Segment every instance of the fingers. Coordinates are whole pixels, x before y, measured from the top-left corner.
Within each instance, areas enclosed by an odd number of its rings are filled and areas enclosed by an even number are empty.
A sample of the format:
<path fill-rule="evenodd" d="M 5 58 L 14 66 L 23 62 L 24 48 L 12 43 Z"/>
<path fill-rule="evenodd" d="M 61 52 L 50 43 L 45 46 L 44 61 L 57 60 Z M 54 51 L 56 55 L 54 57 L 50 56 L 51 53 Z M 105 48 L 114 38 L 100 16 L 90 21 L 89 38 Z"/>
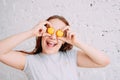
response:
<path fill-rule="evenodd" d="M 41 21 L 37 24 L 40 25 L 42 24 L 44 26 L 47 24 L 51 25 L 52 24 L 48 21 Z"/>
<path fill-rule="evenodd" d="M 45 29 L 49 26 L 46 25 L 52 26 L 52 24 L 50 22 L 46 21 L 42 21 L 38 23 L 37 26 L 38 28 L 42 28 Z"/>
<path fill-rule="evenodd" d="M 75 34 L 69 31 L 67 31 L 67 36 L 65 36 L 69 39 L 72 39 L 73 38 Z"/>
<path fill-rule="evenodd" d="M 43 28 L 42 30 L 41 28 L 36 34 L 36 36 L 40 37 L 40 35 L 41 37 L 44 32 Z"/>
<path fill-rule="evenodd" d="M 58 37 L 58 39 L 60 39 L 64 41 L 71 40 L 75 37 L 75 34 L 67 30 L 66 32 L 66 36 L 62 37 Z"/>
<path fill-rule="evenodd" d="M 43 21 L 42 26 L 43 31 L 44 29 L 44 34 L 46 32 L 47 28 L 51 27 L 53 25 L 51 23 L 47 21 Z"/>
<path fill-rule="evenodd" d="M 52 24 L 50 22 L 46 21 L 44 21 L 44 26 L 47 28 L 52 27 Z"/>
<path fill-rule="evenodd" d="M 43 37 L 47 36 L 51 36 L 51 35 L 47 33 L 43 33 L 42 36 L 45 36 Z"/>
<path fill-rule="evenodd" d="M 34 29 L 34 31 L 37 37 L 38 36 L 42 36 L 44 32 L 45 33 L 46 33 L 46 29 L 47 29 L 46 25 L 52 26 L 50 22 L 46 21 L 42 21 L 38 23 Z"/>

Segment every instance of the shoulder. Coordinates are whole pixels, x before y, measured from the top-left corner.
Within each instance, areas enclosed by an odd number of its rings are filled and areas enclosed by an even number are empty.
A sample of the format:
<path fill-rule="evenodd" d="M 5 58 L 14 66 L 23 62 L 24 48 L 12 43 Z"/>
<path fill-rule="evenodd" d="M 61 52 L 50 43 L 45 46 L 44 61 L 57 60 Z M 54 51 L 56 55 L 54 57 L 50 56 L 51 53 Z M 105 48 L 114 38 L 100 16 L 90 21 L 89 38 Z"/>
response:
<path fill-rule="evenodd" d="M 60 53 L 61 55 L 61 59 L 65 60 L 64 61 L 65 63 L 65 61 L 70 64 L 76 66 L 77 66 L 77 50 L 75 49 L 70 50 L 65 52 Z"/>
<path fill-rule="evenodd" d="M 60 52 L 60 54 L 67 58 L 71 59 L 76 60 L 77 56 L 77 50 L 75 49 L 71 49 L 73 50 L 69 50 L 65 52 Z"/>
<path fill-rule="evenodd" d="M 69 56 L 73 56 L 77 54 L 77 50 L 76 49 L 73 49 L 69 50 L 65 52 L 62 53 Z"/>

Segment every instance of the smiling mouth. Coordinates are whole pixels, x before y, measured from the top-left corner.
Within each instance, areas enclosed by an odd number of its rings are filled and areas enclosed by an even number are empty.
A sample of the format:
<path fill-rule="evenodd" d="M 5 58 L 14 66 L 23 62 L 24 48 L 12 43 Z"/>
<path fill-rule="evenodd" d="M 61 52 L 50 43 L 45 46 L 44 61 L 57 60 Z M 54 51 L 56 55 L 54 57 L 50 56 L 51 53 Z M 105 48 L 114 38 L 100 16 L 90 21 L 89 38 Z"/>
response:
<path fill-rule="evenodd" d="M 50 41 L 46 41 L 48 47 L 54 47 L 58 44 Z"/>

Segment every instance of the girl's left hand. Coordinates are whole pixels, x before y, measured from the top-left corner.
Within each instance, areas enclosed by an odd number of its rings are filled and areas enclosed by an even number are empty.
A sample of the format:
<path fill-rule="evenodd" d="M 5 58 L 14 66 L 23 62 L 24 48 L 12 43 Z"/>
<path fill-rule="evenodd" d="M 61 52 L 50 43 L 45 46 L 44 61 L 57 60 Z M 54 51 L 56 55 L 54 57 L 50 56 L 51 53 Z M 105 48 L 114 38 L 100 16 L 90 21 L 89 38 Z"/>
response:
<path fill-rule="evenodd" d="M 63 29 L 61 30 L 64 32 L 64 36 L 62 37 L 58 37 L 58 39 L 59 39 L 70 44 L 74 45 L 76 41 L 76 37 L 74 33 L 70 30 L 70 26 L 67 26 Z"/>

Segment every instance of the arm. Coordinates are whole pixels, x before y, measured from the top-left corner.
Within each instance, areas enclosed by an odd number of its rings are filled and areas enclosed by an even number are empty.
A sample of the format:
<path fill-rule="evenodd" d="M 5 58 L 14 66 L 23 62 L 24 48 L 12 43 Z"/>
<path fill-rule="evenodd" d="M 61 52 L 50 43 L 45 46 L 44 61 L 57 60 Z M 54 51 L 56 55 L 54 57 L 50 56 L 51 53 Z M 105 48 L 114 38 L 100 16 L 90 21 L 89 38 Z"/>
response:
<path fill-rule="evenodd" d="M 12 49 L 14 48 L 22 42 L 27 39 L 31 38 L 33 36 L 31 32 L 32 31 L 28 31 L 21 33 L 13 35 L 14 36 L 9 37 L 6 39 L 0 41 L 0 62 L 1 62 L 8 65 L 17 69 L 23 70 L 24 68 L 26 57 L 25 59 L 26 54 L 21 52 L 13 51 Z"/>
<path fill-rule="evenodd" d="M 19 44 L 25 40 L 30 38 L 33 37 L 32 31 L 30 30 L 31 31 L 27 31 L 22 33 L 16 34 L 12 36 L 0 41 L 0 55 L 7 53 L 17 46 Z"/>
<path fill-rule="evenodd" d="M 33 28 L 31 30 L 27 31 L 17 34 L 14 35 L 5 39 L 0 41 L 0 62 L 1 62 L 15 68 L 22 70 L 24 69 L 26 58 L 26 54 L 22 52 L 18 52 L 13 50 L 11 50 L 21 43 L 26 40 L 32 37 L 35 37 L 42 36 L 45 31 L 45 26 L 43 25 L 49 22 L 43 21 L 45 22 L 41 22 Z"/>
<path fill-rule="evenodd" d="M 0 41 L 0 55 L 3 54 L 8 53 L 10 51 L 22 42 L 32 37 L 42 36 L 43 34 L 43 32 L 44 34 L 46 30 L 44 25 L 46 24 L 50 24 L 50 23 L 46 21 L 42 21 L 44 22 L 41 22 L 35 26 L 35 27 L 28 31 L 23 32 L 18 34 L 16 34 L 5 39 Z"/>
<path fill-rule="evenodd" d="M 70 44 L 72 44 L 72 45 L 77 47 L 78 48 L 80 49 L 78 50 L 77 54 L 78 52 L 77 57 L 77 63 L 79 67 L 91 67 L 89 68 L 94 67 L 102 67 L 108 65 L 110 61 L 109 62 L 109 58 L 105 55 L 105 53 L 96 49 L 92 47 L 87 45 L 88 44 L 82 43 L 82 42 L 77 40 L 75 34 L 73 34 L 70 30 L 69 26 L 65 27 L 63 30 L 67 33 L 64 33 L 68 36 L 60 38 L 58 38 Z"/>
<path fill-rule="evenodd" d="M 99 50 L 92 47 L 88 45 L 81 42 L 79 42 L 75 41 L 74 45 L 80 49 L 82 49 L 78 51 L 78 56 L 77 54 L 78 59 L 77 60 L 78 66 L 83 67 L 103 67 L 109 64 L 110 61 L 109 60 L 108 56 L 106 56 L 104 52 L 100 51 Z"/>

